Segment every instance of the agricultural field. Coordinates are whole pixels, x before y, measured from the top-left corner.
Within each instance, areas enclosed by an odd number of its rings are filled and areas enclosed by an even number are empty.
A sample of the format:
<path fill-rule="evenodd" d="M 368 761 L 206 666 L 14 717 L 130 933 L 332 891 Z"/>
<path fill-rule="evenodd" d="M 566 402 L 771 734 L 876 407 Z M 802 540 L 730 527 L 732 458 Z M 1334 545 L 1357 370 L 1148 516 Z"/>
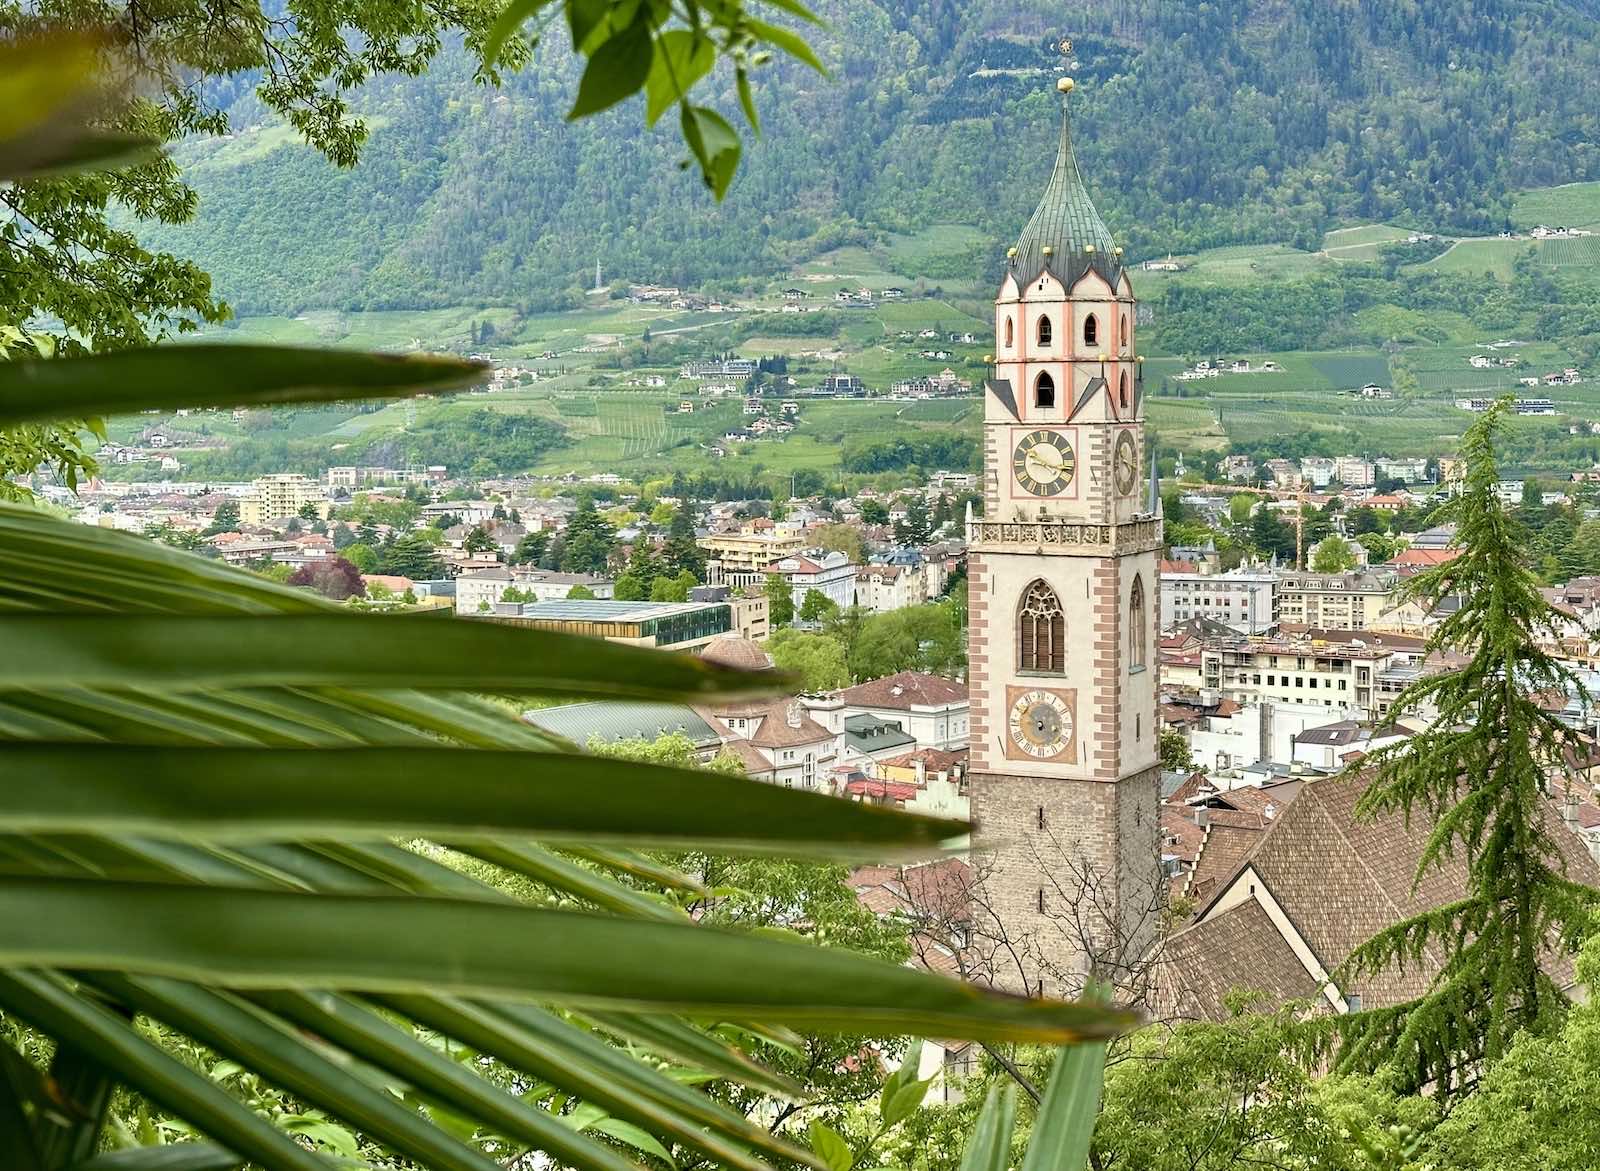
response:
<path fill-rule="evenodd" d="M 1529 228 L 1539 225 L 1579 227 L 1600 227 L 1600 182 L 1581 182 L 1558 186 L 1526 190 L 1515 196 L 1510 219 L 1518 228 Z"/>
<path fill-rule="evenodd" d="M 1600 235 L 1585 237 L 1548 240 L 1540 243 L 1538 250 L 1539 259 L 1548 266 L 1559 268 L 1593 268 L 1600 265 Z"/>
<path fill-rule="evenodd" d="M 1479 276 L 1487 273 L 1502 281 L 1511 281 L 1513 274 L 1513 265 L 1516 259 L 1534 246 L 1530 240 L 1491 239 L 1460 239 L 1448 251 L 1414 268 Z"/>
<path fill-rule="evenodd" d="M 1351 262 L 1372 262 L 1378 260 L 1381 247 L 1385 244 L 1405 240 L 1411 232 L 1390 225 L 1379 224 L 1356 226 L 1333 230 L 1326 233 L 1323 240 L 1322 251 L 1329 259 Z"/>

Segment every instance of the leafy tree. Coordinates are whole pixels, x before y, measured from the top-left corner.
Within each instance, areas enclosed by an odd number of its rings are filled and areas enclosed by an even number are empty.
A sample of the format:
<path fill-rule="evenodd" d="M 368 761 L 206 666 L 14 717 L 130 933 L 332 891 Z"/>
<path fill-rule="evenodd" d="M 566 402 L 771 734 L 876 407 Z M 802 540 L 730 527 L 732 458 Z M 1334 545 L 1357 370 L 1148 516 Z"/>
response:
<path fill-rule="evenodd" d="M 1350 976 L 1379 971 L 1431 949 L 1444 959 L 1427 991 L 1412 1001 L 1343 1018 L 1348 1043 L 1340 1059 L 1352 1067 L 1388 1065 L 1412 1085 L 1433 1084 L 1443 1097 L 1461 1094 L 1484 1065 L 1492 1068 L 1524 1030 L 1547 1035 L 1566 1008 L 1564 996 L 1540 965 L 1548 947 L 1583 936 L 1595 906 L 1596 893 L 1571 882 L 1546 807 L 1546 772 L 1560 768 L 1564 753 L 1583 751 L 1576 733 L 1537 698 L 1553 690 L 1582 694 L 1581 680 L 1543 648 L 1557 642 L 1559 615 L 1543 597 L 1526 559 L 1527 535 L 1496 497 L 1495 444 L 1513 400 L 1505 397 L 1468 429 L 1461 445 L 1466 467 L 1462 493 L 1444 506 L 1441 516 L 1456 523 L 1460 556 L 1410 579 L 1403 594 L 1431 611 L 1447 595 L 1461 603 L 1435 627 L 1426 645 L 1429 654 L 1462 656 L 1462 667 L 1418 680 L 1402 693 L 1390 713 L 1398 718 L 1431 709 L 1439 713 L 1422 734 L 1372 755 L 1375 773 L 1357 809 L 1363 816 L 1399 810 L 1432 826 L 1416 877 L 1418 882 L 1447 855 L 1465 858 L 1468 889 L 1459 901 L 1404 920 L 1359 947 L 1346 964 Z"/>
<path fill-rule="evenodd" d="M 687 601 L 689 586 L 679 577 L 659 576 L 652 581 L 650 595 L 651 601 L 670 602 L 682 602 Z"/>
<path fill-rule="evenodd" d="M 596 595 L 592 589 L 582 584 L 575 584 L 569 590 L 567 596 L 568 600 L 594 600 Z"/>
<path fill-rule="evenodd" d="M 887 524 L 889 520 L 888 509 L 882 502 L 870 499 L 861 501 L 859 507 L 863 522 L 872 525 L 880 525 Z"/>
<path fill-rule="evenodd" d="M 615 580 L 613 591 L 613 597 L 617 600 L 644 600 L 647 595 L 646 583 L 639 577 L 631 573 L 624 573 Z"/>
<path fill-rule="evenodd" d="M 1294 528 L 1280 517 L 1276 511 L 1264 506 L 1252 516 L 1250 530 L 1250 541 L 1261 556 L 1274 557 L 1283 562 L 1292 562 L 1296 551 L 1296 538 Z"/>
<path fill-rule="evenodd" d="M 687 502 L 682 502 L 674 513 L 670 521 L 667 538 L 663 547 L 663 559 L 667 567 L 680 572 L 686 571 L 692 574 L 697 582 L 704 579 L 706 564 L 706 555 L 697 542 L 690 507 Z"/>
<path fill-rule="evenodd" d="M 957 608 L 949 602 L 939 602 L 865 617 L 848 653 L 851 675 L 859 681 L 877 678 L 905 670 L 912 670 L 945 675 L 959 675 L 966 667 L 965 636 Z"/>
<path fill-rule="evenodd" d="M 360 572 L 348 559 L 335 556 L 308 563 L 297 570 L 289 577 L 287 585 L 313 588 L 324 596 L 339 601 L 362 594 L 364 590 Z"/>
<path fill-rule="evenodd" d="M 904 545 L 920 546 L 928 543 L 932 535 L 932 527 L 926 501 L 919 492 L 908 503 L 905 517 L 900 521 L 896 522 L 894 532 L 896 541 Z"/>
<path fill-rule="evenodd" d="M 364 544 L 356 543 L 345 546 L 341 553 L 342 557 L 357 567 L 362 574 L 377 574 L 380 561 L 379 552 Z"/>
<path fill-rule="evenodd" d="M 1369 531 L 1360 534 L 1355 540 L 1367 551 L 1369 564 L 1382 564 L 1392 559 L 1403 548 L 1401 539 L 1387 536 L 1378 532 Z"/>
<path fill-rule="evenodd" d="M 307 521 L 317 521 L 322 518 L 315 504 L 308 502 L 300 507 L 297 514 L 299 519 Z"/>
<path fill-rule="evenodd" d="M 407 533 L 395 539 L 381 554 L 380 563 L 385 574 L 408 577 L 413 580 L 430 580 L 442 577 L 444 573 L 443 564 L 434 547 L 419 533 Z"/>
<path fill-rule="evenodd" d="M 798 613 L 799 618 L 808 622 L 818 622 L 837 613 L 839 609 L 838 604 L 816 589 L 812 588 L 807 590 L 802 600 Z"/>
<path fill-rule="evenodd" d="M 615 542 L 614 528 L 597 512 L 592 497 L 585 496 L 565 529 L 560 569 L 566 572 L 600 574 L 606 570 Z"/>
<path fill-rule="evenodd" d="M 349 526 L 341 523 L 333 526 L 329 534 L 336 551 L 342 550 L 353 544 L 357 543 L 357 535 Z"/>
<path fill-rule="evenodd" d="M 464 550 L 469 553 L 492 552 L 499 550 L 498 544 L 485 526 L 480 525 L 473 528 L 464 541 Z"/>
<path fill-rule="evenodd" d="M 536 564 L 541 562 L 550 540 L 549 531 L 541 531 L 527 533 L 519 540 L 511 559 L 515 565 Z"/>
<path fill-rule="evenodd" d="M 860 531 L 856 526 L 838 523 L 822 525 L 813 533 L 812 538 L 819 547 L 825 550 L 840 552 L 853 564 L 860 565 L 865 563 L 866 552 L 864 539 Z"/>
<path fill-rule="evenodd" d="M 802 690 L 809 692 L 823 692 L 846 686 L 851 682 L 844 643 L 833 636 L 786 628 L 774 632 L 767 641 L 766 648 L 776 668 L 798 676 Z"/>
<path fill-rule="evenodd" d="M 795 610 L 791 587 L 786 579 L 775 573 L 766 576 L 764 591 L 768 601 L 769 627 L 775 631 L 792 623 L 795 616 Z"/>
<path fill-rule="evenodd" d="M 240 523 L 240 513 L 237 501 L 230 497 L 221 502 L 214 511 L 211 523 L 204 531 L 208 536 L 237 530 Z"/>
<path fill-rule="evenodd" d="M 1342 573 L 1356 567 L 1356 556 L 1349 543 L 1343 538 L 1336 535 L 1330 535 L 1323 538 L 1311 551 L 1310 569 L 1319 573 Z"/>
<path fill-rule="evenodd" d="M 1188 742 L 1180 731 L 1173 728 L 1162 728 L 1159 734 L 1159 757 L 1161 766 L 1164 770 L 1176 772 L 1192 772 L 1195 766 Z"/>

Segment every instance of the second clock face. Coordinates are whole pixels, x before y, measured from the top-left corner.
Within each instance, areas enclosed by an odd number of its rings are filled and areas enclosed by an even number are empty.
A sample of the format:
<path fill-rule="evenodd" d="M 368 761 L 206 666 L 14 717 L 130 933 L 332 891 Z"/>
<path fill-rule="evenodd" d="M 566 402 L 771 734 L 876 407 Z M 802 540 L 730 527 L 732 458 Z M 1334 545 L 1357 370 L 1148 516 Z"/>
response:
<path fill-rule="evenodd" d="M 1016 445 L 1014 452 L 1014 472 L 1018 485 L 1025 491 L 1036 496 L 1052 496 L 1061 492 L 1071 483 L 1075 469 L 1075 456 L 1069 440 L 1058 432 L 1043 429 L 1027 433 Z"/>
<path fill-rule="evenodd" d="M 1135 445 L 1131 432 L 1125 431 L 1118 436 L 1114 451 L 1114 484 L 1119 495 L 1127 495 L 1132 492 L 1137 478 L 1138 469 Z"/>

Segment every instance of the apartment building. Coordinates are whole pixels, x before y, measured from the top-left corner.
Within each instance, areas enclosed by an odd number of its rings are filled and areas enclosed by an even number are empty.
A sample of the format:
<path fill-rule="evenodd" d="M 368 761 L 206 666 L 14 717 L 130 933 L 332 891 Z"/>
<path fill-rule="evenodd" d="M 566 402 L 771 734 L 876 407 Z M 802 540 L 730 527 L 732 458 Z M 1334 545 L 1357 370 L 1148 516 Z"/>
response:
<path fill-rule="evenodd" d="M 710 534 L 698 540 L 698 545 L 708 554 L 708 584 L 739 587 L 763 581 L 770 565 L 801 552 L 805 545 L 805 538 L 798 529 L 774 525 L 768 521 L 746 525 L 737 532 Z"/>
<path fill-rule="evenodd" d="M 1243 635 L 1266 634 L 1278 620 L 1275 575 L 1267 570 L 1242 568 L 1227 572 L 1210 574 L 1177 570 L 1173 567 L 1184 563 L 1163 563 L 1160 577 L 1160 628 L 1165 629 L 1194 618 L 1206 618 L 1221 622 Z"/>
<path fill-rule="evenodd" d="M 247 525 L 262 525 L 276 519 L 297 516 L 306 505 L 311 505 L 321 519 L 327 519 L 331 509 L 324 487 L 317 481 L 297 473 L 278 473 L 255 478 L 249 493 L 239 500 L 240 522 Z"/>
<path fill-rule="evenodd" d="M 1240 704 L 1268 702 L 1370 710 L 1376 701 L 1378 677 L 1389 669 L 1395 652 L 1392 648 L 1327 642 L 1322 640 L 1244 639 L 1205 645 L 1201 650 L 1204 687 Z"/>
<path fill-rule="evenodd" d="M 1363 630 L 1374 624 L 1393 603 L 1393 594 L 1399 580 L 1398 575 L 1388 571 L 1363 570 L 1337 574 L 1322 574 L 1300 571 L 1282 573 L 1277 576 L 1276 589 L 1277 618 L 1285 625 L 1342 630 Z"/>

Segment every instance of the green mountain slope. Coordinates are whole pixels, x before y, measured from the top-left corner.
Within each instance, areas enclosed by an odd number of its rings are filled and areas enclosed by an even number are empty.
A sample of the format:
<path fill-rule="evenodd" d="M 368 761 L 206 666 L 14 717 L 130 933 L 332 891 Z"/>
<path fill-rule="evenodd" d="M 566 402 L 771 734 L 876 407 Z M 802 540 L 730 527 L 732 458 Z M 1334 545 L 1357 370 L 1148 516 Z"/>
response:
<path fill-rule="evenodd" d="M 1327 226 L 1364 220 L 1474 234 L 1506 226 L 1514 189 L 1600 177 L 1600 112 L 1591 87 L 1600 70 L 1600 5 L 1591 0 L 1217 0 L 1117 0 L 1113 4 L 1032 0 L 833 0 L 820 6 L 830 25 L 814 39 L 833 76 L 778 65 L 759 85 L 765 132 L 724 205 L 715 206 L 677 164 L 683 153 L 673 131 L 647 132 L 635 102 L 575 127 L 563 121 L 573 82 L 565 52 L 550 52 L 498 92 L 475 85 L 465 57 L 448 53 L 427 77 L 374 84 L 362 100 L 375 128 L 359 168 L 342 173 L 259 117 L 249 97 L 234 106 L 235 137 L 184 148 L 202 208 L 194 224 L 147 232 L 150 242 L 195 258 L 215 272 L 221 292 L 245 313 L 506 303 L 526 310 L 568 305 L 601 259 L 609 279 L 695 284 L 768 275 L 820 249 L 883 232 L 952 222 L 977 226 L 994 245 L 955 260 L 973 272 L 992 263 L 1030 209 L 1055 151 L 1055 40 L 1067 33 L 1076 41 L 1074 116 L 1081 157 L 1103 215 L 1133 255 L 1274 240 L 1314 249 Z"/>

